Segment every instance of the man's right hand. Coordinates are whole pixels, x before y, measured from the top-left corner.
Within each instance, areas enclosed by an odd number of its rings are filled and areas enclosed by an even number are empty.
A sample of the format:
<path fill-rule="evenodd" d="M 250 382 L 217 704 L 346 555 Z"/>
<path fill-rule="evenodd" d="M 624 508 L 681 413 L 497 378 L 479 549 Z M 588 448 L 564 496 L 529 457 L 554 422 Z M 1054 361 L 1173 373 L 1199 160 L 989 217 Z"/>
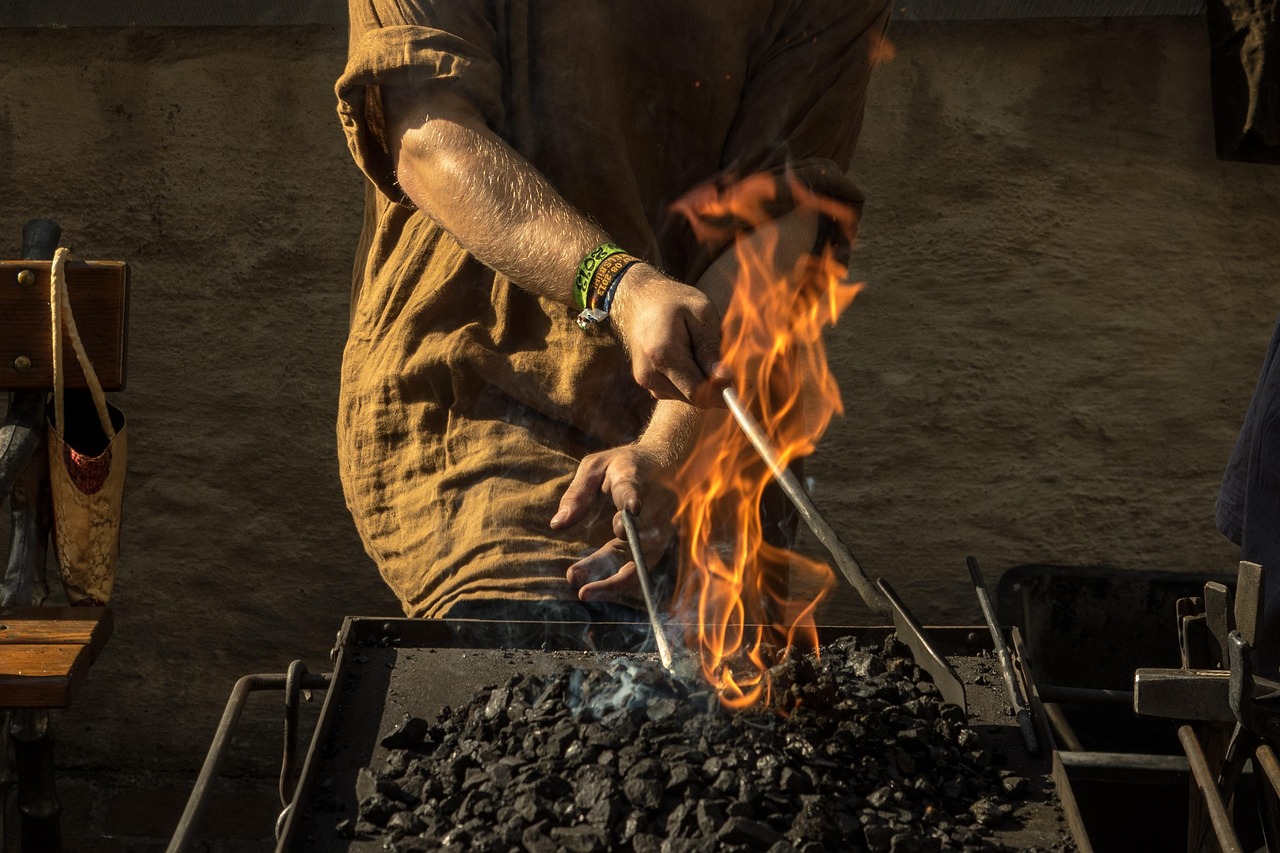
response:
<path fill-rule="evenodd" d="M 634 380 L 655 398 L 675 400 L 702 407 L 723 406 L 719 391 L 730 383 L 730 373 L 720 361 L 720 315 L 712 301 L 701 290 L 668 278 L 647 264 L 637 264 L 628 270 L 619 284 L 611 311 L 611 320 L 630 356 Z"/>

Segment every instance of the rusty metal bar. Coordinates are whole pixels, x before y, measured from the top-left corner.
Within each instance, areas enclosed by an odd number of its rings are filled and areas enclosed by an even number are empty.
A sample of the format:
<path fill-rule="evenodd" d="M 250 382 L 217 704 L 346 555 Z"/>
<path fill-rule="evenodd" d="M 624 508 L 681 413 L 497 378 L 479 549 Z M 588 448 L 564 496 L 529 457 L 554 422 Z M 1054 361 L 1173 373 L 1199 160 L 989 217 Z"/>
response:
<path fill-rule="evenodd" d="M 192 833 L 204 808 L 207 795 L 217 774 L 237 723 L 250 693 L 262 690 L 283 690 L 290 686 L 288 674 L 254 674 L 244 676 L 236 682 L 194 787 L 165 853 L 180 853 L 190 847 Z M 332 674 L 313 674 L 294 678 L 298 689 L 321 689 L 329 686 Z M 285 768 L 292 768 L 287 749 Z"/>
<path fill-rule="evenodd" d="M 667 670 L 671 670 L 673 659 L 668 640 L 657 613 L 657 606 L 651 578 L 635 519 L 627 509 L 621 509 L 623 522 L 640 582 L 646 608 L 662 665 Z"/>
<path fill-rule="evenodd" d="M 747 409 L 733 388 L 729 387 L 723 390 L 723 397 L 735 420 L 768 466 L 778 484 L 796 507 L 806 524 L 832 555 L 840 570 L 870 608 L 880 615 L 892 615 L 893 611 L 884 595 L 875 586 L 852 553 L 822 516 L 794 474 L 782 465 L 769 437 Z"/>
<path fill-rule="evenodd" d="M 1178 728 L 1178 736 L 1188 760 L 1194 781 L 1204 799 L 1213 829 L 1223 853 L 1245 853 L 1236 834 L 1225 804 L 1219 792 L 1213 773 L 1209 767 L 1203 749 L 1193 728 L 1187 724 Z"/>

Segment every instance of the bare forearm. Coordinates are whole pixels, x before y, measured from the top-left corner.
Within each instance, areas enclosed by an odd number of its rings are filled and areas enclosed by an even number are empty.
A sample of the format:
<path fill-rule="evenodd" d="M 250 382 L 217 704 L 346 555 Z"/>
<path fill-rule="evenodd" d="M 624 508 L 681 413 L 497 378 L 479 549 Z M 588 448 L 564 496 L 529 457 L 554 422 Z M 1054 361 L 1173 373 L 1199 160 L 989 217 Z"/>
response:
<path fill-rule="evenodd" d="M 400 186 L 419 209 L 452 234 L 472 255 L 526 289 L 557 302 L 572 304 L 572 285 L 578 264 L 589 251 L 609 239 L 608 235 L 568 205 L 540 173 L 493 134 L 465 101 L 443 93 L 425 101 L 411 93 L 388 89 L 383 93 L 391 124 L 390 133 Z"/>
<path fill-rule="evenodd" d="M 703 418 L 707 413 L 697 407 L 675 400 L 662 400 L 657 402 L 649 422 L 636 443 L 648 449 L 665 469 L 674 472 L 689 455 L 697 439 Z"/>

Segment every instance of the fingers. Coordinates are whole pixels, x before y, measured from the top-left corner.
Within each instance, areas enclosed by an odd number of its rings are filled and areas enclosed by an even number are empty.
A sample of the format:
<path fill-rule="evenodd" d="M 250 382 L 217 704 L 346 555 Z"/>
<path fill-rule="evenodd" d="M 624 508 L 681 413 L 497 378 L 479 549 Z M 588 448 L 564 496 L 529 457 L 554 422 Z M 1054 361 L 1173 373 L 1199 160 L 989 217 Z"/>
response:
<path fill-rule="evenodd" d="M 714 408 L 728 408 L 723 396 L 724 390 L 732 386 L 733 376 L 729 367 L 722 362 L 717 362 L 713 365 L 709 380 L 700 385 L 691 401 L 693 405 L 703 409 Z"/>
<path fill-rule="evenodd" d="M 600 493 L 606 470 L 597 456 L 588 456 L 580 463 L 570 484 L 560 500 L 557 512 L 550 521 L 550 525 L 554 530 L 570 526 L 583 518 Z"/>
<path fill-rule="evenodd" d="M 633 467 L 625 469 L 615 477 L 609 477 L 603 488 L 611 496 L 615 506 L 619 509 L 625 508 L 634 515 L 639 515 L 642 510 L 642 502 L 641 498 L 642 488 L 637 471 Z"/>
<path fill-rule="evenodd" d="M 578 598 L 585 602 L 611 602 L 641 609 L 645 607 L 643 596 L 634 562 L 627 562 L 614 574 L 586 584 L 578 589 Z"/>
<path fill-rule="evenodd" d="M 690 359 L 686 368 L 681 369 L 665 367 L 663 356 L 650 354 L 637 350 L 632 359 L 633 376 L 636 382 L 656 399 L 667 399 L 689 402 L 688 396 L 672 379 L 680 377 L 681 373 L 687 374 L 690 369 L 697 369 Z"/>
<path fill-rule="evenodd" d="M 577 592 L 579 600 L 586 602 L 613 602 L 643 609 L 643 594 L 636 572 L 635 563 L 630 560 L 626 544 L 622 540 L 614 539 L 596 552 L 570 566 L 566 574 L 566 579 Z"/>
<path fill-rule="evenodd" d="M 630 554 L 623 540 L 615 539 L 590 555 L 574 563 L 567 569 L 566 580 L 576 591 L 588 584 L 596 582 L 613 575 L 630 559 Z"/>
<path fill-rule="evenodd" d="M 646 280 L 646 298 L 626 313 L 625 330 L 621 332 L 624 343 L 631 354 L 634 380 L 656 399 L 668 399 L 705 407 L 719 405 L 714 394 L 705 389 L 709 379 L 713 385 L 726 383 L 728 374 L 715 368 L 720 360 L 720 316 L 715 306 L 701 290 L 660 276 L 655 280 Z"/>
<path fill-rule="evenodd" d="M 720 337 L 717 318 L 713 316 L 708 318 L 690 319 L 694 321 L 687 324 L 687 328 L 692 342 L 693 356 L 703 377 L 714 378 L 716 365 L 720 364 Z"/>

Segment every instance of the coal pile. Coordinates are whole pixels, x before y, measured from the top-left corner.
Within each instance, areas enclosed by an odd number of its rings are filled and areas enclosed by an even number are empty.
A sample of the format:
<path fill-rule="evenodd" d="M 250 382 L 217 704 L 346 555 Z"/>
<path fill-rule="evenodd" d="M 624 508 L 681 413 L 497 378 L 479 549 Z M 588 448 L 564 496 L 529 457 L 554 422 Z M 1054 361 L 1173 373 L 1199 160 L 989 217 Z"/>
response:
<path fill-rule="evenodd" d="M 851 638 L 825 647 L 820 660 L 810 655 L 774 669 L 774 710 L 727 711 L 700 677 L 674 678 L 645 657 L 616 658 L 597 669 L 564 668 L 549 676 L 513 676 L 507 683 L 479 691 L 465 707 L 444 710 L 434 723 L 411 717 L 381 741 L 389 751 L 384 766 L 362 770 L 358 782 L 359 820 L 338 823 L 339 835 L 382 839 L 389 850 L 557 853 L 593 853 L 606 850 L 679 851 L 967 851 L 1002 849 L 990 840 L 990 830 L 1009 815 L 1025 782 L 997 769 L 958 707 L 948 704 L 892 636 L 878 649 L 859 648 Z"/>

